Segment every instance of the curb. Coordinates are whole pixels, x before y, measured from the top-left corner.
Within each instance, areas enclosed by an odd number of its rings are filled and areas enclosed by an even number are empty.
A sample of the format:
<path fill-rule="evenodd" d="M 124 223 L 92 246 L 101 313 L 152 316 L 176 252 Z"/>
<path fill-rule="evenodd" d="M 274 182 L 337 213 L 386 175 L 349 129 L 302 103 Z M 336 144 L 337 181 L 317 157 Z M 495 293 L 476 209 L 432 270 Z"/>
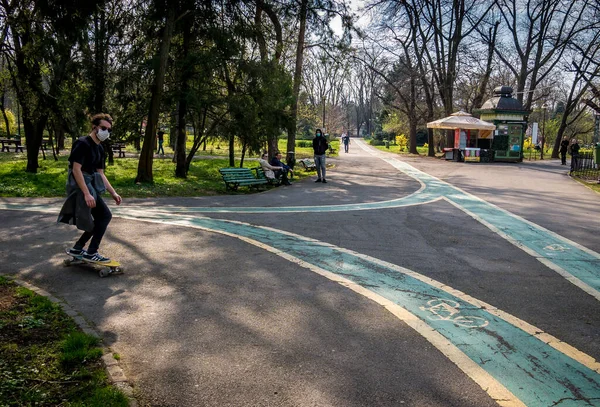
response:
<path fill-rule="evenodd" d="M 123 392 L 129 401 L 128 403 L 130 407 L 138 407 L 138 403 L 134 395 L 134 391 L 123 370 L 119 365 L 118 361 L 113 356 L 112 351 L 101 343 L 101 347 L 103 352 L 102 360 L 108 375 L 110 383 Z M 46 298 L 53 303 L 59 305 L 68 316 L 72 318 L 82 331 L 87 334 L 96 337 L 102 342 L 102 336 L 75 310 L 66 302 L 55 297 L 48 292 L 40 288 L 22 280 L 17 279 L 5 276 L 18 285 L 26 288 Z"/>

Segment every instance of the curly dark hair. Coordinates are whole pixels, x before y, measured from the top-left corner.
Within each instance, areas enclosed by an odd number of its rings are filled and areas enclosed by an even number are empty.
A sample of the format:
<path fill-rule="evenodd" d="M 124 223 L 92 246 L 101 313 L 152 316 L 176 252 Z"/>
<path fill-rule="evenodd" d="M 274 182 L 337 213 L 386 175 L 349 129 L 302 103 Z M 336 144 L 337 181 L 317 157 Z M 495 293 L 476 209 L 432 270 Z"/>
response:
<path fill-rule="evenodd" d="M 102 120 L 109 122 L 112 126 L 113 122 L 113 121 L 112 117 L 108 114 L 104 113 L 100 113 L 93 115 L 90 120 L 92 121 L 90 122 L 95 126 L 99 125 Z"/>

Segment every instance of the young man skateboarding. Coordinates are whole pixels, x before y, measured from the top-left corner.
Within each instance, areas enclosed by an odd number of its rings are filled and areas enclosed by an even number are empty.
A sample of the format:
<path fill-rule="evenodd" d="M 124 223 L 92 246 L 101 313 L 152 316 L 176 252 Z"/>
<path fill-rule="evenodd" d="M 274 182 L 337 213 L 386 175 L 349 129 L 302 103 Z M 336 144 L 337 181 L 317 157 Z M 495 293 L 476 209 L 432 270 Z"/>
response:
<path fill-rule="evenodd" d="M 111 212 L 100 195 L 107 189 L 118 206 L 123 201 L 111 185 L 104 173 L 105 161 L 105 153 L 101 143 L 109 138 L 112 128 L 112 118 L 107 114 L 100 113 L 91 118 L 92 129 L 89 134 L 78 139 L 73 145 L 69 159 L 69 174 L 67 184 L 67 199 L 58 218 L 59 222 L 73 224 L 85 232 L 68 252 L 72 255 L 81 255 L 86 260 L 103 263 L 109 263 L 110 259 L 98 253 L 99 246 L 112 216 Z M 87 251 L 83 248 L 91 238 Z"/>

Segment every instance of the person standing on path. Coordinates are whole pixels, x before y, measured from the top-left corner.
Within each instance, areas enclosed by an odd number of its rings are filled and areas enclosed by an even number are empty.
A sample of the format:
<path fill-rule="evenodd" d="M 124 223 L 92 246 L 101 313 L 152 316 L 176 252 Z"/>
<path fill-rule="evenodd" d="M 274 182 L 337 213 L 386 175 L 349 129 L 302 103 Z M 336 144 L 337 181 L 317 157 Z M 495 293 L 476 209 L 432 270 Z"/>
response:
<path fill-rule="evenodd" d="M 566 165 L 566 161 L 567 153 L 569 145 L 569 141 L 568 141 L 567 137 L 563 137 L 563 141 L 562 139 L 560 146 L 561 162 L 562 165 Z"/>
<path fill-rule="evenodd" d="M 578 168 L 579 154 L 580 147 L 577 139 L 574 139 L 572 144 L 570 148 L 571 159 L 571 163 L 569 175 L 572 175 L 574 171 Z"/>
<path fill-rule="evenodd" d="M 92 130 L 89 134 L 78 139 L 73 145 L 69 159 L 69 172 L 67 184 L 67 198 L 59 215 L 58 222 L 73 224 L 79 229 L 84 230 L 83 235 L 68 252 L 73 255 L 81 255 L 87 260 L 105 263 L 109 263 L 110 259 L 98 253 L 99 246 L 112 217 L 111 212 L 100 195 L 107 189 L 118 206 L 122 203 L 122 199 L 112 186 L 104 174 L 105 160 L 106 156 L 101 143 L 109 138 L 112 128 L 112 118 L 107 114 L 100 113 L 91 118 Z M 91 241 L 87 250 L 83 249 L 91 238 Z"/>
<path fill-rule="evenodd" d="M 162 154 L 160 155 L 164 156 L 164 149 L 163 145 L 164 141 L 164 132 L 162 131 L 158 131 L 157 133 L 158 149 L 156 154 L 159 155 L 161 152 L 162 150 Z"/>
<path fill-rule="evenodd" d="M 326 178 L 326 153 L 329 147 L 328 143 L 323 134 L 321 129 L 317 129 L 315 138 L 313 140 L 314 159 L 316 167 L 318 178 L 315 182 L 320 182 L 327 183 Z"/>
<path fill-rule="evenodd" d="M 342 135 L 342 141 L 344 145 L 345 153 L 348 153 L 349 151 L 350 138 L 348 134 L 344 132 Z"/>

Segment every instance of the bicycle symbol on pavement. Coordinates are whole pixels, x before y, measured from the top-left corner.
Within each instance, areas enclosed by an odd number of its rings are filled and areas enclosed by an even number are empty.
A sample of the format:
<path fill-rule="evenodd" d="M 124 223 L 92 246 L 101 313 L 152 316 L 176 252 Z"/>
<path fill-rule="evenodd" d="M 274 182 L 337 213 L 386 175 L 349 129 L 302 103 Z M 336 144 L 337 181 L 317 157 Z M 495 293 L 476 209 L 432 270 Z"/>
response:
<path fill-rule="evenodd" d="M 426 311 L 430 311 L 433 315 L 427 317 L 431 320 L 437 321 L 438 320 L 449 321 L 461 327 L 474 328 L 481 328 L 486 326 L 490 323 L 483 318 L 474 316 L 466 316 L 460 315 L 460 304 L 456 301 L 445 299 L 434 299 L 427 302 L 428 307 L 420 307 L 421 310 Z"/>
<path fill-rule="evenodd" d="M 565 246 L 558 244 L 552 244 L 545 247 L 544 246 L 544 250 L 558 252 L 563 252 L 569 250 L 569 248 Z"/>

